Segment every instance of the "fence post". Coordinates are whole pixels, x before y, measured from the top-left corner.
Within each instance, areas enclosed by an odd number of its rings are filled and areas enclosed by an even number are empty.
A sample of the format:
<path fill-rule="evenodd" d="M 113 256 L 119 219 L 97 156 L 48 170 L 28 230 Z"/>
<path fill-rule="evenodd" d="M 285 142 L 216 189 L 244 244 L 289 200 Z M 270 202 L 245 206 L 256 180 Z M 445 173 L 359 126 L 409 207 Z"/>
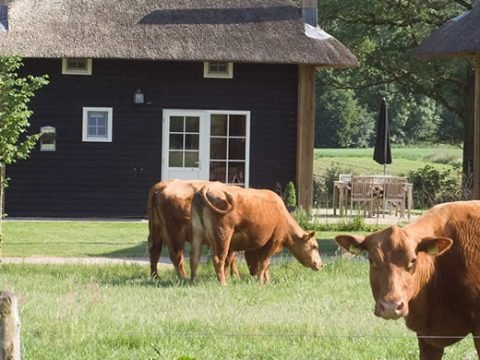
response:
<path fill-rule="evenodd" d="M 0 291 L 0 360 L 21 360 L 20 347 L 20 321 L 18 309 L 18 304 L 16 295 L 14 293 L 5 291 Z"/>

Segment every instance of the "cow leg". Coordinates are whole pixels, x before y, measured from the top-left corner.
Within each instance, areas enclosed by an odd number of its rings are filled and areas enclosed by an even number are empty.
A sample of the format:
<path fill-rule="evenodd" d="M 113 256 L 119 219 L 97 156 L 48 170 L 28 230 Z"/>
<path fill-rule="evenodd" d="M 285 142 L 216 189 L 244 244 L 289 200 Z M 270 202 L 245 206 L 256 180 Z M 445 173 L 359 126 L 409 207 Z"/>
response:
<path fill-rule="evenodd" d="M 179 246 L 172 246 L 169 250 L 169 255 L 178 275 L 180 279 L 186 279 L 187 275 L 184 268 L 184 255 L 183 244 L 179 244 Z"/>
<path fill-rule="evenodd" d="M 192 239 L 190 255 L 190 271 L 191 273 L 190 278 L 191 283 L 195 280 L 197 271 L 198 265 L 200 261 L 200 255 L 202 243 L 202 237 L 198 234 L 193 233 L 195 234 L 192 235 Z"/>
<path fill-rule="evenodd" d="M 438 348 L 431 345 L 426 342 L 425 339 L 419 338 L 418 339 L 420 354 L 420 360 L 441 360 L 443 356 L 444 352 L 444 348 Z"/>
<path fill-rule="evenodd" d="M 270 241 L 263 247 L 250 252 L 255 254 L 249 254 L 251 264 L 249 264 L 250 271 L 256 268 L 256 274 L 258 277 L 260 284 L 264 284 L 266 282 L 270 282 L 271 278 L 269 273 L 268 268 L 270 264 L 271 258 L 275 252 L 275 248 L 273 246 L 274 242 Z"/>
<path fill-rule="evenodd" d="M 214 237 L 219 241 L 214 241 L 212 245 L 212 257 L 214 265 L 218 280 L 220 281 L 221 285 L 226 285 L 225 265 L 229 254 L 229 250 L 230 246 L 231 238 L 233 234 L 233 230 L 227 231 L 223 231 L 221 234 L 217 234 L 217 237 Z"/>
<path fill-rule="evenodd" d="M 152 235 L 149 235 L 148 240 L 148 247 L 150 262 L 150 272 L 152 277 L 157 277 L 158 275 L 158 271 L 157 266 L 160 256 L 162 248 L 162 241 L 158 239 L 154 239 Z"/>
<path fill-rule="evenodd" d="M 270 258 L 268 258 L 259 262 L 258 278 L 261 285 L 270 282 L 270 274 L 269 276 L 268 268 L 270 264 Z"/>
<path fill-rule="evenodd" d="M 225 267 L 224 271 L 226 275 L 227 276 L 230 272 L 230 275 L 239 278 L 239 273 L 236 260 L 236 254 L 235 252 L 231 252 L 227 257 L 225 264 Z"/>
<path fill-rule="evenodd" d="M 251 276 L 256 276 L 258 273 L 258 262 L 257 253 L 254 251 L 245 251 L 244 256 Z"/>

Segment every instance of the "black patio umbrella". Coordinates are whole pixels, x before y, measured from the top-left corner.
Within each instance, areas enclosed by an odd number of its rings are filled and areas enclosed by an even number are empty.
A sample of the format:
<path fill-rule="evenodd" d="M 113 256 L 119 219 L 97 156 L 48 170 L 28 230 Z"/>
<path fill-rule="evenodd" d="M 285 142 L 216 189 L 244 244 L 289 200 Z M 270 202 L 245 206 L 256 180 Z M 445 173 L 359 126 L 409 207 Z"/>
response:
<path fill-rule="evenodd" d="M 392 162 L 390 142 L 389 129 L 389 121 L 387 105 L 385 97 L 383 98 L 381 104 L 379 115 L 377 122 L 376 141 L 374 151 L 373 159 L 378 163 L 384 165 L 384 174 L 386 174 L 386 164 L 391 164 Z"/>

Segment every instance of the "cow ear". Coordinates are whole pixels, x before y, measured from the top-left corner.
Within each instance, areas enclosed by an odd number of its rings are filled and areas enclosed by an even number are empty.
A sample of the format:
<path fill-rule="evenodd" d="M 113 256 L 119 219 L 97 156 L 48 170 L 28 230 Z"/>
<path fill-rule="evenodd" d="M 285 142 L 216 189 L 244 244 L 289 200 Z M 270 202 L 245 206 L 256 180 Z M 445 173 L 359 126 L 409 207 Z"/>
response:
<path fill-rule="evenodd" d="M 305 242 L 312 238 L 315 238 L 315 231 L 307 231 L 309 232 L 304 232 L 303 237 L 303 239 Z"/>
<path fill-rule="evenodd" d="M 433 256 L 437 256 L 442 254 L 448 250 L 449 250 L 453 243 L 453 242 L 450 238 L 442 237 L 427 237 L 423 238 L 417 246 L 416 251 L 417 253 L 424 252 L 428 254 Z"/>
<path fill-rule="evenodd" d="M 363 243 L 365 239 L 365 236 L 353 235 L 336 235 L 335 240 L 342 248 L 351 253 L 357 255 L 361 253 L 362 251 L 366 250 L 365 244 Z"/>

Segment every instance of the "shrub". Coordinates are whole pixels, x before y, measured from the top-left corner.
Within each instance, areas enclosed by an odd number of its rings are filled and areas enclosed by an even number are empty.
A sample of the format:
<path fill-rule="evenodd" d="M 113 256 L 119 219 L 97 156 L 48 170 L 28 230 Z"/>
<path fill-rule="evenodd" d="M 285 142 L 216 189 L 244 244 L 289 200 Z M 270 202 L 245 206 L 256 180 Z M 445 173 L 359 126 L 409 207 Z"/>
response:
<path fill-rule="evenodd" d="M 286 206 L 290 209 L 294 209 L 297 205 L 297 200 L 295 187 L 294 183 L 291 181 L 287 183 L 284 194 L 284 199 L 283 197 Z"/>
<path fill-rule="evenodd" d="M 464 197 L 462 189 L 461 178 L 458 167 L 454 167 L 450 169 L 443 171 L 438 170 L 427 164 L 425 167 L 409 172 L 408 178 L 413 185 L 413 191 L 414 203 L 416 208 L 429 208 L 438 203 L 460 200 Z M 452 174 L 452 170 L 457 172 Z"/>
<path fill-rule="evenodd" d="M 333 199 L 333 183 L 339 179 L 339 175 L 346 173 L 352 173 L 351 169 L 342 168 L 338 163 L 332 163 L 332 166 L 326 169 L 324 174 L 318 176 L 314 179 L 313 188 L 313 206 L 317 208 L 322 207 L 330 207 L 332 203 Z"/>

